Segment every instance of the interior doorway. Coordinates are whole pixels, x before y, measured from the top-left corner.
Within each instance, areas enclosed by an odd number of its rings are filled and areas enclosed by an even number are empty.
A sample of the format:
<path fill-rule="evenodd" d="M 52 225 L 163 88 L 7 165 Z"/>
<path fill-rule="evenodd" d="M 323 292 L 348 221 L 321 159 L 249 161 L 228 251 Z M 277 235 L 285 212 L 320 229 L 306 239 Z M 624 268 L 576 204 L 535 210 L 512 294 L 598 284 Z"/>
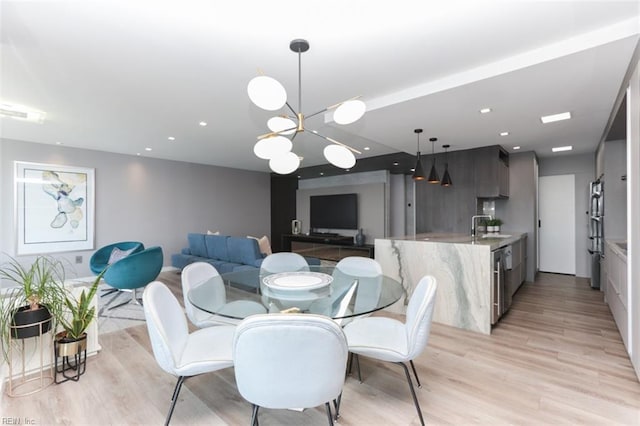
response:
<path fill-rule="evenodd" d="M 539 177 L 539 226 L 538 231 L 540 271 L 575 275 L 576 271 L 575 210 L 575 174 L 566 175 L 544 176 Z"/>

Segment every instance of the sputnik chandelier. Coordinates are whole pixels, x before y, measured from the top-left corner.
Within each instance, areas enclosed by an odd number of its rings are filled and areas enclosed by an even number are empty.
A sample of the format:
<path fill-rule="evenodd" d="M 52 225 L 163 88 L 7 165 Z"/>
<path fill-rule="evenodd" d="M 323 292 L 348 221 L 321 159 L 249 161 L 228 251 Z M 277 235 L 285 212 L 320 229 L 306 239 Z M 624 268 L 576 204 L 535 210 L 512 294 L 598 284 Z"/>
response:
<path fill-rule="evenodd" d="M 257 137 L 258 141 L 254 147 L 254 152 L 257 157 L 268 160 L 271 170 L 279 174 L 289 174 L 299 168 L 301 158 L 293 152 L 293 141 L 298 134 L 306 131 L 321 138 L 330 143 L 324 148 L 323 153 L 326 159 L 332 164 L 341 168 L 348 169 L 354 166 L 357 161 L 353 153 L 361 154 L 361 152 L 330 137 L 325 136 L 314 130 L 305 128 L 305 120 L 330 110 L 334 110 L 333 120 L 339 124 L 345 125 L 355 122 L 364 115 L 366 108 L 365 104 L 356 97 L 327 107 L 314 113 L 307 115 L 302 114 L 301 71 L 301 54 L 309 49 L 309 43 L 302 39 L 296 39 L 290 42 L 290 48 L 293 52 L 298 53 L 298 110 L 296 111 L 287 100 L 287 93 L 281 83 L 270 77 L 262 75 L 254 78 L 249 82 L 247 89 L 249 97 L 256 106 L 269 111 L 277 111 L 286 105 L 293 115 L 283 114 L 272 117 L 267 123 L 270 132 Z"/>

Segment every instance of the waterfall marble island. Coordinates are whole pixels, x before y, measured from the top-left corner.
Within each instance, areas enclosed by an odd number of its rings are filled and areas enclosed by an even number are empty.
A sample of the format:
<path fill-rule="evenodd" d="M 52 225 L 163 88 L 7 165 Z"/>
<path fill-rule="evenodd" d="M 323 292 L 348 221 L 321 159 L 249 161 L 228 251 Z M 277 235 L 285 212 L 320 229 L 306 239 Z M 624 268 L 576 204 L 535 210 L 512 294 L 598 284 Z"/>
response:
<path fill-rule="evenodd" d="M 492 302 L 492 288 L 494 277 L 494 268 L 491 252 L 516 243 L 526 237 L 526 233 L 507 233 L 511 236 L 492 237 L 486 238 L 460 234 L 431 233 L 375 240 L 375 258 L 382 266 L 384 274 L 401 282 L 405 291 L 404 298 L 392 309 L 403 313 L 415 286 L 423 275 L 433 275 L 438 283 L 437 296 L 433 321 L 484 334 L 491 334 Z"/>

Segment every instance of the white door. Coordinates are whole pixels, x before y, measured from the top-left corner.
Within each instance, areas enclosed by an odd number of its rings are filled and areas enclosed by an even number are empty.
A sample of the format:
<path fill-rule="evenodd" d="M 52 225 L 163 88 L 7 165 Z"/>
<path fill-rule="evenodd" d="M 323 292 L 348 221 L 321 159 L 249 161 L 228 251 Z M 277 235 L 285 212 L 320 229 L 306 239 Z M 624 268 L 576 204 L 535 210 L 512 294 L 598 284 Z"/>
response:
<path fill-rule="evenodd" d="M 539 178 L 539 239 L 540 271 L 575 275 L 576 266 L 575 215 L 575 175 L 558 175 L 556 176 L 543 176 Z"/>

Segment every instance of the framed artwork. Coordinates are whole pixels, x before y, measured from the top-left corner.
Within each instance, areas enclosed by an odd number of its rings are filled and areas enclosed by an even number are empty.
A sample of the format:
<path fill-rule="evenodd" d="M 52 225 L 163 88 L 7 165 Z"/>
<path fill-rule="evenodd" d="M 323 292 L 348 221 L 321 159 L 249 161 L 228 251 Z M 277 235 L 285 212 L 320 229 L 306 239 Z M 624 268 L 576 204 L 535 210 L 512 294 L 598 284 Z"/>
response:
<path fill-rule="evenodd" d="M 69 251 L 90 250 L 94 248 L 94 216 L 95 194 L 94 179 L 95 169 L 89 168 L 23 162 L 15 161 L 15 174 L 17 255 L 37 254 Z"/>

